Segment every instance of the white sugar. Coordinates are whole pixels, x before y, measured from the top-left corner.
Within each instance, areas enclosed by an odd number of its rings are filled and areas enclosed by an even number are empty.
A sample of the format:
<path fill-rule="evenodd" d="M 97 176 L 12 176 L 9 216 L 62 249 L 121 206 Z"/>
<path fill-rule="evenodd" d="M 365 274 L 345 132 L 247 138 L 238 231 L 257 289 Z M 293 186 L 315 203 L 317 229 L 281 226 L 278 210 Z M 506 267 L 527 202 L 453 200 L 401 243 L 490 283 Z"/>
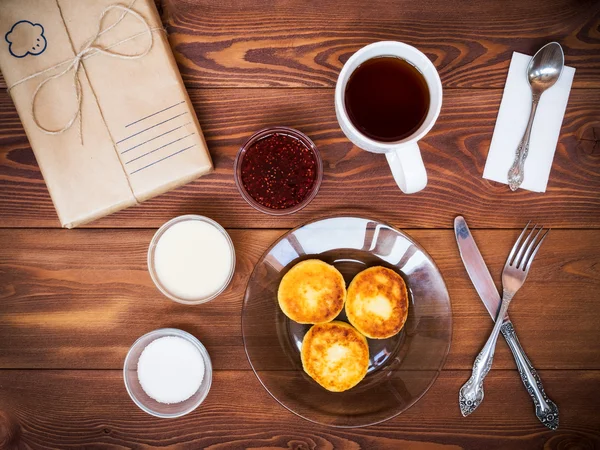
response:
<path fill-rule="evenodd" d="M 148 396 L 161 403 L 170 404 L 185 401 L 198 391 L 204 376 L 205 368 L 203 358 L 198 349 L 190 342 L 182 338 L 173 336 L 167 336 L 155 340 L 145 347 L 140 356 L 137 369 L 138 379 L 143 389 Z"/>

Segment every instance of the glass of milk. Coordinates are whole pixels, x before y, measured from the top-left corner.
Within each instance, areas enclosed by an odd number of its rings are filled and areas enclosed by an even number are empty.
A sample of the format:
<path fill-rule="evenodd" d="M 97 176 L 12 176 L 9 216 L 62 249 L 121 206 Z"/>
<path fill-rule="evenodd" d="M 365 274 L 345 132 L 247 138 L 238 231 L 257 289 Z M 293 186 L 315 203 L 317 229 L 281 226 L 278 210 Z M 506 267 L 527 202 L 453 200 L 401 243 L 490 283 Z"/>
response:
<path fill-rule="evenodd" d="M 151 277 L 158 289 L 167 297 L 177 302 L 185 304 L 200 304 L 212 300 L 224 291 L 233 277 L 235 266 L 235 253 L 233 244 L 229 235 L 218 223 L 206 217 L 197 215 L 184 215 L 172 219 L 159 228 L 151 241 L 148 252 L 148 266 Z"/>

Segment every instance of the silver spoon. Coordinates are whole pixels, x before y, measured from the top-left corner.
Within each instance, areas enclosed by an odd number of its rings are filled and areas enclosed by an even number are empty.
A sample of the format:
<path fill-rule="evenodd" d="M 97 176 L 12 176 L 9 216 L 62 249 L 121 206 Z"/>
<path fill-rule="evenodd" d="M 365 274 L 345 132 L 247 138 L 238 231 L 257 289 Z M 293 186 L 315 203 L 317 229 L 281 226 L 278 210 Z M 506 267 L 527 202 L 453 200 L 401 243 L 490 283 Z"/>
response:
<path fill-rule="evenodd" d="M 564 65 L 564 54 L 561 46 L 556 42 L 551 42 L 542 47 L 532 58 L 527 69 L 527 76 L 532 92 L 532 106 L 530 115 L 524 135 L 517 149 L 515 160 L 508 173 L 508 183 L 511 190 L 516 191 L 522 183 L 524 178 L 524 164 L 528 154 L 530 137 L 531 131 L 540 97 L 545 91 L 554 85 L 561 75 Z"/>

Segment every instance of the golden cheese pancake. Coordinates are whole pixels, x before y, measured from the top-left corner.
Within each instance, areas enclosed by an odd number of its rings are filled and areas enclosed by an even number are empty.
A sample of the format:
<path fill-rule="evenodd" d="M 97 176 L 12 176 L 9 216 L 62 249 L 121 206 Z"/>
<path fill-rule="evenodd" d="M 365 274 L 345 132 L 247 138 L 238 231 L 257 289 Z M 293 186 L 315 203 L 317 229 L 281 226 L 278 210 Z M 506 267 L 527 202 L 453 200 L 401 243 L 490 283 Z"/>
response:
<path fill-rule="evenodd" d="M 345 308 L 349 322 L 359 331 L 367 337 L 375 339 L 382 339 L 390 337 L 398 333 L 405 324 L 408 313 L 408 297 L 406 285 L 401 276 L 392 270 L 380 266 L 376 266 L 365 270 L 356 275 L 349 286 Z"/>
<path fill-rule="evenodd" d="M 323 323 L 331 321 L 342 311 L 346 296 L 345 282 L 340 272 L 334 267 L 322 261 L 315 259 L 309 259 L 301 262 L 292 267 L 281 280 L 278 291 L 278 298 L 279 306 L 287 317 L 301 324 L 308 324 Z"/>
<path fill-rule="evenodd" d="M 369 363 L 369 351 L 367 342 L 365 337 L 347 323 L 336 321 L 314 325 L 306 334 L 302 344 L 301 357 L 304 371 L 319 384 L 326 389 L 333 392 L 340 392 L 350 389 L 359 383 L 366 375 Z"/>

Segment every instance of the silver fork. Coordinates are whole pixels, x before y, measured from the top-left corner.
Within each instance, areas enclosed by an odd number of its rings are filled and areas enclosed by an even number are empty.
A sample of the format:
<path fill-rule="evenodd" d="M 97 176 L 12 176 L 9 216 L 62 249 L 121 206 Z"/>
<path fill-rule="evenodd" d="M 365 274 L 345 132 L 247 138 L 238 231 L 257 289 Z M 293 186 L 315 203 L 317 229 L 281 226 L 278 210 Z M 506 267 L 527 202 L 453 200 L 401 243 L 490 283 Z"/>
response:
<path fill-rule="evenodd" d="M 528 230 L 530 222 L 528 222 L 512 249 L 505 264 L 502 275 L 503 291 L 503 297 L 500 310 L 497 316 L 495 325 L 485 345 L 476 358 L 474 363 L 471 377 L 462 387 L 459 392 L 459 403 L 462 415 L 466 416 L 472 413 L 481 403 L 484 397 L 483 382 L 492 365 L 497 339 L 503 323 L 503 319 L 513 297 L 523 284 L 527 276 L 533 260 L 549 231 L 540 236 L 544 226 L 534 225 L 527 235 L 526 239 L 520 243 Z"/>

